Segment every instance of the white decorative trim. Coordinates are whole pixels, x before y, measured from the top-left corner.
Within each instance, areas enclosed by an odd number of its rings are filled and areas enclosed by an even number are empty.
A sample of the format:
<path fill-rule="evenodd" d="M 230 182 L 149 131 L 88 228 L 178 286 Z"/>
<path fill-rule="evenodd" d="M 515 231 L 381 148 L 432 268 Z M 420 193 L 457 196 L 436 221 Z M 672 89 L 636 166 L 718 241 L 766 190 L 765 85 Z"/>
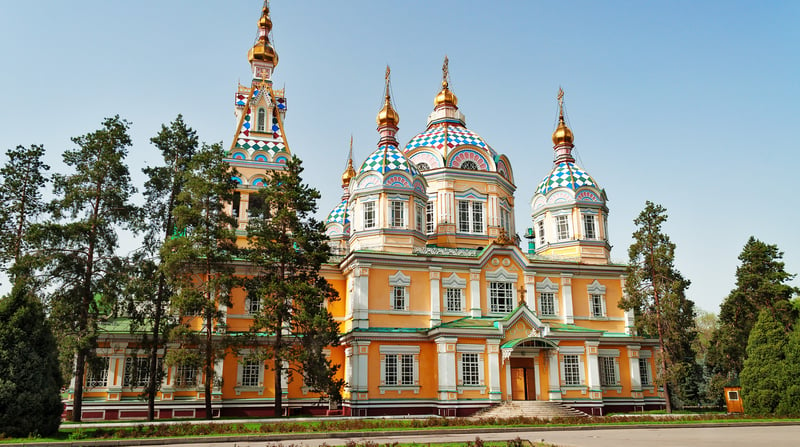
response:
<path fill-rule="evenodd" d="M 587 286 L 587 290 L 589 294 L 596 294 L 605 295 L 606 293 L 606 286 L 605 286 L 601 284 L 596 280 L 594 280 L 591 284 Z"/>
<path fill-rule="evenodd" d="M 467 280 L 458 276 L 456 273 L 452 273 L 451 275 L 441 280 L 441 283 L 444 288 L 465 289 L 467 284 Z"/>
<path fill-rule="evenodd" d="M 410 286 L 410 277 L 406 275 L 401 271 L 397 271 L 393 276 L 389 276 L 389 286 L 399 286 L 406 287 Z"/>
<path fill-rule="evenodd" d="M 543 281 L 536 283 L 536 292 L 544 292 L 557 293 L 559 288 L 559 284 L 552 282 L 549 278 L 545 278 Z"/>
<path fill-rule="evenodd" d="M 381 345 L 378 351 L 382 354 L 420 354 L 420 346 L 408 345 Z"/>
<path fill-rule="evenodd" d="M 477 344 L 457 344 L 456 348 L 457 352 L 471 352 L 475 353 L 476 352 L 481 353 L 485 352 L 485 345 Z"/>
<path fill-rule="evenodd" d="M 584 346 L 559 346 L 558 350 L 559 354 L 584 354 L 585 350 Z"/>
<path fill-rule="evenodd" d="M 639 353 L 639 358 L 651 358 L 652 356 L 652 351 L 648 350 L 640 350 Z"/>
<path fill-rule="evenodd" d="M 618 349 L 599 349 L 598 352 L 598 356 L 607 357 L 619 357 L 620 355 L 620 350 Z"/>
<path fill-rule="evenodd" d="M 486 280 L 493 282 L 516 282 L 518 277 L 517 273 L 513 273 L 508 271 L 502 267 L 500 267 L 494 271 L 486 272 Z"/>

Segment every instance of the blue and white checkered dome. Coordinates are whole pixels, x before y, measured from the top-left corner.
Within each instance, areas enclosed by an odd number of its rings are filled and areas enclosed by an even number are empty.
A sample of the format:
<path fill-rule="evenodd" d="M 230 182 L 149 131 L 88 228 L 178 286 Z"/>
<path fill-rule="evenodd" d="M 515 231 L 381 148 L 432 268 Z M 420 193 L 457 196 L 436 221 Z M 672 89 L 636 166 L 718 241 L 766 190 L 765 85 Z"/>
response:
<path fill-rule="evenodd" d="M 467 145 L 473 146 L 487 151 L 493 158 L 497 158 L 497 152 L 490 146 L 485 141 L 481 136 L 467 128 L 461 122 L 453 122 L 445 121 L 432 124 L 424 131 L 413 137 L 405 147 L 405 153 L 421 147 L 427 147 L 435 149 L 443 153 L 451 151 L 460 146 Z"/>
<path fill-rule="evenodd" d="M 348 199 L 343 199 L 329 214 L 326 220 L 326 226 L 329 224 L 339 224 L 343 226 L 349 223 L 348 204 Z"/>
<path fill-rule="evenodd" d="M 407 159 L 405 155 L 394 144 L 384 144 L 366 158 L 359 171 L 359 176 L 367 172 L 375 172 L 382 175 L 392 171 L 399 171 L 408 173 L 413 177 L 419 176 L 420 174 L 415 165 Z"/>
<path fill-rule="evenodd" d="M 567 188 L 575 191 L 582 187 L 587 186 L 599 189 L 601 188 L 588 173 L 573 162 L 569 161 L 563 161 L 555 165 L 554 169 L 539 183 L 535 194 L 546 194 L 552 190 L 558 188 Z"/>

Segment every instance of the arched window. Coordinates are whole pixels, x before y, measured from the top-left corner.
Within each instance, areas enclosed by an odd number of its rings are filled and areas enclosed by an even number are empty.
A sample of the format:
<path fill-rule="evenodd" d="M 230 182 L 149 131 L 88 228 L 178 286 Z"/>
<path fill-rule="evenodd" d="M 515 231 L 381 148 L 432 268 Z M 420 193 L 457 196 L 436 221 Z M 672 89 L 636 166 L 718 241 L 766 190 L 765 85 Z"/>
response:
<path fill-rule="evenodd" d="M 464 161 L 461 165 L 460 168 L 466 170 L 474 170 L 474 171 L 478 170 L 478 166 L 475 162 L 471 160 L 466 160 L 468 161 Z"/>
<path fill-rule="evenodd" d="M 257 114 L 257 131 L 260 132 L 265 132 L 266 124 L 266 112 L 264 108 L 259 108 Z"/>
<path fill-rule="evenodd" d="M 421 163 L 417 163 L 416 165 L 419 171 L 421 171 L 421 172 L 429 170 L 430 168 L 428 164 L 423 162 L 419 162 Z"/>

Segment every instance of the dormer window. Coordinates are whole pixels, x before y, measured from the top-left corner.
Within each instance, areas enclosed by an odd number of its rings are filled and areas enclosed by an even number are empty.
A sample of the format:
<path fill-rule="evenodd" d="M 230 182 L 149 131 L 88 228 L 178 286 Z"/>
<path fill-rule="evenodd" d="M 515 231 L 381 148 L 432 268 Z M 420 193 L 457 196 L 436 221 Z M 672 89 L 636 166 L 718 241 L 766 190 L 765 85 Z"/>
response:
<path fill-rule="evenodd" d="M 266 126 L 266 112 L 264 108 L 259 108 L 257 114 L 257 122 L 256 131 L 259 132 L 265 132 Z"/>

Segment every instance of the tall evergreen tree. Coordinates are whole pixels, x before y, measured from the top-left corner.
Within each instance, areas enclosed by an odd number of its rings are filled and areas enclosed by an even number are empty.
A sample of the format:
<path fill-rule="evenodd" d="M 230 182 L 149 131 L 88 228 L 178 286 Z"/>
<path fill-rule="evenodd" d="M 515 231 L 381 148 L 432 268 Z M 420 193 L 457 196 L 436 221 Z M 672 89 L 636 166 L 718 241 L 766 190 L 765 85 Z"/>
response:
<path fill-rule="evenodd" d="M 661 380 L 666 397 L 667 412 L 672 412 L 672 400 L 679 389 L 672 390 L 677 384 L 686 383 L 685 377 L 695 371 L 692 344 L 696 337 L 694 303 L 684 295 L 690 283 L 674 266 L 675 244 L 671 242 L 669 236 L 662 232 L 662 225 L 667 219 L 666 209 L 648 200 L 644 209 L 634 221 L 637 229 L 633 234 L 634 241 L 629 250 L 629 261 L 625 286 L 625 297 L 618 303 L 621 309 L 631 309 L 635 311 L 637 328 L 642 335 L 656 337 L 659 342 L 660 352 Z"/>
<path fill-rule="evenodd" d="M 784 380 L 781 387 L 780 398 L 776 411 L 779 415 L 788 415 L 795 416 L 800 415 L 800 379 L 800 342 L 800 325 L 796 322 L 793 330 L 789 337 L 785 352 L 784 365 L 780 370 L 781 376 Z"/>
<path fill-rule="evenodd" d="M 102 303 L 112 303 L 125 283 L 126 261 L 115 253 L 118 246 L 118 231 L 132 228 L 138 219 L 138 209 L 128 201 L 135 190 L 131 183 L 128 168 L 124 161 L 131 140 L 128 134 L 129 123 L 117 116 L 105 119 L 99 130 L 71 139 L 79 148 L 63 152 L 64 163 L 74 169 L 72 174 L 54 174 L 54 200 L 48 205 L 54 219 L 30 229 L 43 248 L 41 253 L 46 257 L 45 274 L 52 280 L 51 313 L 65 355 L 71 358 L 75 380 L 73 421 L 81 421 L 83 395 L 83 381 L 87 359 L 93 354 L 96 347 L 97 325 Z"/>
<path fill-rule="evenodd" d="M 338 298 L 337 293 L 320 274 L 320 267 L 328 260 L 330 251 L 324 231 L 324 224 L 311 216 L 317 209 L 316 201 L 320 198 L 319 192 L 304 184 L 300 175 L 303 171 L 300 160 L 293 156 L 284 170 L 268 173 L 268 183 L 249 202 L 248 248 L 246 256 L 253 273 L 244 282 L 248 298 L 259 303 L 252 327 L 253 335 L 267 333 L 270 337 L 253 337 L 262 340 L 255 356 L 261 360 L 272 360 L 275 393 L 274 415 L 282 415 L 282 376 L 290 373 L 285 368 L 294 369 L 304 377 L 305 384 L 316 391 L 327 394 L 330 400 L 338 400 L 342 382 L 335 379 L 336 369 L 324 355 L 323 348 L 338 344 L 338 324 L 334 321 L 325 304 Z"/>
<path fill-rule="evenodd" d="M 747 340 L 761 310 L 767 310 L 788 330 L 797 317 L 797 310 L 789 303 L 797 289 L 788 284 L 795 276 L 786 272 L 782 260 L 783 254 L 776 245 L 767 244 L 751 236 L 739 256 L 741 263 L 736 272 L 736 286 L 725 299 L 720 307 L 719 326 L 712 337 L 707 361 L 714 372 L 730 379 L 735 379 L 742 370 L 746 356 Z"/>
<path fill-rule="evenodd" d="M 63 383 L 58 363 L 57 345 L 41 303 L 32 293 L 28 284 L 19 278 L 10 294 L 0 300 L 0 432 L 7 436 L 20 437 L 32 434 L 47 436 L 57 433 L 63 408 L 60 395 L 60 389 Z"/>
<path fill-rule="evenodd" d="M 172 304 L 184 315 L 183 324 L 174 329 L 172 337 L 181 345 L 169 353 L 167 363 L 202 364 L 205 390 L 205 418 L 212 418 L 211 398 L 215 377 L 214 362 L 225 355 L 226 347 L 223 306 L 231 306 L 231 289 L 236 284 L 232 262 L 237 251 L 235 233 L 237 220 L 226 211 L 225 204 L 232 202 L 235 184 L 231 177 L 236 174 L 224 160 L 226 154 L 218 143 L 210 146 L 206 145 L 192 157 L 185 182 L 177 198 L 177 205 L 174 210 L 177 230 L 175 237 L 165 244 L 161 251 L 165 272 L 175 293 L 172 298 Z"/>
<path fill-rule="evenodd" d="M 6 163 L 0 170 L 0 176 L 3 180 L 0 184 L 0 262 L 5 267 L 10 261 L 19 268 L 23 265 L 20 261 L 25 251 L 26 234 L 31 225 L 36 222 L 45 209 L 41 190 L 49 181 L 45 173 L 50 167 L 41 160 L 44 155 L 44 147 L 40 145 L 31 145 L 30 147 L 18 146 L 14 149 L 9 149 L 6 153 L 7 158 Z"/>
<path fill-rule="evenodd" d="M 750 414 L 773 414 L 778 407 L 787 379 L 785 368 L 785 351 L 788 340 L 788 336 L 782 323 L 767 309 L 763 309 L 759 314 L 758 318 L 751 330 L 746 349 L 746 357 L 741 375 L 742 396 L 746 412 Z M 798 380 L 794 376 L 793 381 Z"/>
<path fill-rule="evenodd" d="M 143 249 L 135 263 L 139 273 L 132 276 L 133 282 L 132 287 L 136 301 L 131 313 L 138 325 L 132 325 L 132 330 L 138 330 L 142 327 L 147 330 L 143 338 L 143 346 L 149 350 L 149 362 L 148 383 L 145 390 L 147 398 L 147 416 L 149 421 L 155 419 L 155 400 L 164 372 L 158 368 L 159 349 L 163 348 L 165 335 L 173 323 L 173 319 L 167 317 L 167 309 L 172 292 L 164 272 L 160 267 L 163 263 L 161 259 L 161 248 L 175 232 L 174 213 L 178 198 L 185 183 L 190 161 L 197 150 L 198 142 L 196 132 L 185 124 L 180 114 L 169 126 L 163 125 L 160 132 L 150 140 L 161 153 L 163 164 L 159 166 L 149 166 L 142 171 L 147 175 L 144 194 L 146 201 L 144 208 L 144 225 L 145 233 Z"/>

